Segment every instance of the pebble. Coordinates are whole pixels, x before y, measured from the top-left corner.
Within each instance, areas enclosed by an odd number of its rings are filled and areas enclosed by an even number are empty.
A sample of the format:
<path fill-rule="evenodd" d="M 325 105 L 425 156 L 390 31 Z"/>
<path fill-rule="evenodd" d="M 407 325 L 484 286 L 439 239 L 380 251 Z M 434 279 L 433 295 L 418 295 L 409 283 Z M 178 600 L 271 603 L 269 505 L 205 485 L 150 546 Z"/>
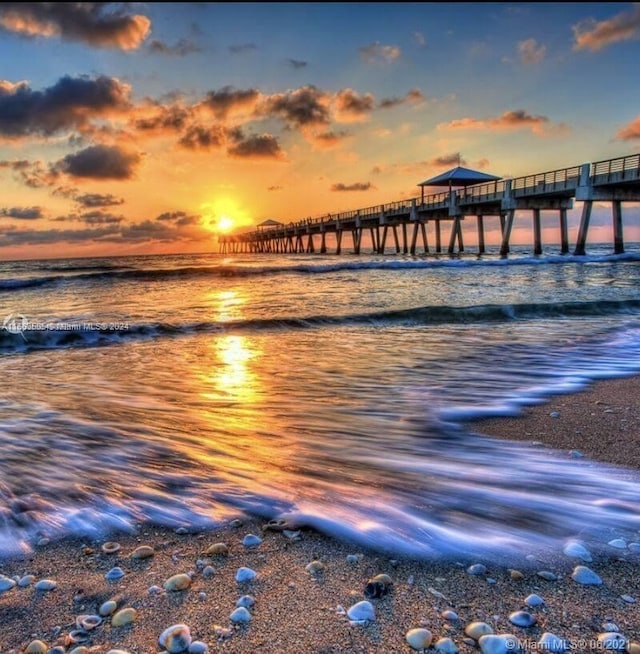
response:
<path fill-rule="evenodd" d="M 625 549 L 627 548 L 627 544 L 625 540 L 621 538 L 617 538 L 612 540 L 608 542 L 608 545 L 617 549 Z"/>
<path fill-rule="evenodd" d="M 201 641 L 193 641 L 190 645 L 188 649 L 188 654 L 205 654 L 208 652 L 209 648 L 207 644 Z"/>
<path fill-rule="evenodd" d="M 544 604 L 543 598 L 538 595 L 534 593 L 527 596 L 524 601 L 527 606 L 532 607 L 536 607 Z"/>
<path fill-rule="evenodd" d="M 560 413 L 556 411 L 554 411 L 549 414 L 551 418 L 558 418 L 560 417 Z"/>
<path fill-rule="evenodd" d="M 109 541 L 104 543 L 101 547 L 102 552 L 106 554 L 114 554 L 120 550 L 121 546 L 118 542 Z"/>
<path fill-rule="evenodd" d="M 119 567 L 114 567 L 105 574 L 105 578 L 110 581 L 114 581 L 119 579 L 123 577 L 126 573 Z"/>
<path fill-rule="evenodd" d="M 617 632 L 606 632 L 598 634 L 597 639 L 601 649 L 607 650 L 608 649 L 620 652 L 624 651 L 626 649 L 628 641 L 623 635 Z"/>
<path fill-rule="evenodd" d="M 107 600 L 100 606 L 98 611 L 99 615 L 104 617 L 108 616 L 112 614 L 116 611 L 118 605 L 115 600 Z"/>
<path fill-rule="evenodd" d="M 631 552 L 638 553 L 640 552 L 640 543 L 634 542 L 630 543 L 629 542 L 628 548 Z"/>
<path fill-rule="evenodd" d="M 202 572 L 202 576 L 205 578 L 210 578 L 214 576 L 216 572 L 215 568 L 210 565 L 205 566 L 205 567 Z"/>
<path fill-rule="evenodd" d="M 538 642 L 539 648 L 542 652 L 559 653 L 565 653 L 569 648 L 569 643 L 563 639 L 550 632 L 544 632 Z"/>
<path fill-rule="evenodd" d="M 419 651 L 429 648 L 433 639 L 433 635 L 432 632 L 424 628 L 412 628 L 406 634 L 406 641 L 412 649 Z"/>
<path fill-rule="evenodd" d="M 563 549 L 563 553 L 571 558 L 576 558 L 588 563 L 593 561 L 591 554 L 587 548 L 579 542 L 575 541 L 569 541 Z"/>
<path fill-rule="evenodd" d="M 548 581 L 556 581 L 558 578 L 556 574 L 550 571 L 546 570 L 543 570 L 536 573 L 539 577 Z"/>
<path fill-rule="evenodd" d="M 133 623 L 137 618 L 137 612 L 134 608 L 130 607 L 126 607 L 118 611 L 113 617 L 111 623 L 112 627 L 119 627 L 127 625 Z"/>
<path fill-rule="evenodd" d="M 348 554 L 346 558 L 347 563 L 352 564 L 357 564 L 360 560 L 358 555 L 354 554 Z"/>
<path fill-rule="evenodd" d="M 524 575 L 520 570 L 514 569 L 510 569 L 509 571 L 509 575 L 512 580 L 520 580 L 524 579 Z"/>
<path fill-rule="evenodd" d="M 501 634 L 497 635 L 493 634 L 490 634 L 481 636 L 478 642 L 482 654 L 508 654 L 514 652 L 519 652 L 520 648 L 518 638 L 512 634 Z"/>
<path fill-rule="evenodd" d="M 386 574 L 378 574 L 367 582 L 364 589 L 364 595 L 369 599 L 380 598 L 386 595 L 391 589 L 393 583 L 391 577 Z"/>
<path fill-rule="evenodd" d="M 170 577 L 164 582 L 164 586 L 165 590 L 175 592 L 185 590 L 189 588 L 192 582 L 191 578 L 188 574 L 184 573 L 180 573 Z"/>
<path fill-rule="evenodd" d="M 365 623 L 371 621 L 375 621 L 375 611 L 373 605 L 368 601 L 360 601 L 347 610 L 347 615 L 352 622 L 357 623 Z"/>
<path fill-rule="evenodd" d="M 154 556 L 155 553 L 153 547 L 146 545 L 142 545 L 138 547 L 131 553 L 130 558 L 140 560 L 149 558 Z"/>
<path fill-rule="evenodd" d="M 235 623 L 242 624 L 248 623 L 251 619 L 251 614 L 245 606 L 240 606 L 233 611 L 229 616 L 231 621 Z"/>
<path fill-rule="evenodd" d="M 467 625 L 464 630 L 464 634 L 477 641 L 484 635 L 494 634 L 492 627 L 486 623 L 480 621 L 476 621 Z"/>
<path fill-rule="evenodd" d="M 440 638 L 433 646 L 436 652 L 443 654 L 458 654 L 459 650 L 451 638 L 446 637 L 444 638 Z"/>
<path fill-rule="evenodd" d="M 235 606 L 239 607 L 252 608 L 255 604 L 255 598 L 251 595 L 244 595 L 238 599 Z"/>
<path fill-rule="evenodd" d="M 487 568 L 483 564 L 474 564 L 470 566 L 466 570 L 468 574 L 476 576 L 483 575 L 487 573 Z"/>
<path fill-rule="evenodd" d="M 586 585 L 598 585 L 602 584 L 602 579 L 593 571 L 588 567 L 579 565 L 575 567 L 571 575 L 572 579 L 581 584 Z"/>
<path fill-rule="evenodd" d="M 457 613 L 454 611 L 449 609 L 442 612 L 441 615 L 442 618 L 450 622 L 457 622 L 459 621 L 459 617 Z"/>
<path fill-rule="evenodd" d="M 39 591 L 49 591 L 54 590 L 57 586 L 57 582 L 51 579 L 42 579 L 35 584 L 35 589 Z"/>
<path fill-rule="evenodd" d="M 256 547 L 262 543 L 262 539 L 258 536 L 253 534 L 247 534 L 243 539 L 243 545 L 248 548 L 252 547 Z"/>
<path fill-rule="evenodd" d="M 0 578 L 0 594 L 5 592 L 15 587 L 16 585 L 16 581 L 8 577 L 2 575 Z"/>
<path fill-rule="evenodd" d="M 310 574 L 317 574 L 323 572 L 325 568 L 325 566 L 321 561 L 315 560 L 305 566 L 306 571 Z"/>
<path fill-rule="evenodd" d="M 20 578 L 18 582 L 18 586 L 22 588 L 30 586 L 34 582 L 36 578 L 35 575 L 29 574 Z"/>
<path fill-rule="evenodd" d="M 638 643 L 632 642 L 627 645 L 627 654 L 640 654 L 640 644 Z"/>
<path fill-rule="evenodd" d="M 187 535 L 189 532 L 187 528 L 185 527 L 180 527 L 175 529 L 175 533 L 178 535 Z"/>
<path fill-rule="evenodd" d="M 218 542 L 213 544 L 206 549 L 204 553 L 205 555 L 214 556 L 228 556 L 229 552 L 229 548 L 226 544 L 222 542 Z"/>
<path fill-rule="evenodd" d="M 603 623 L 602 628 L 604 632 L 620 632 L 619 628 L 616 624 L 611 622 L 608 622 L 604 624 Z"/>
<path fill-rule="evenodd" d="M 520 627 L 527 628 L 533 626 L 537 621 L 535 617 L 531 614 L 525 611 L 517 611 L 509 614 L 509 621 L 513 624 Z"/>
<path fill-rule="evenodd" d="M 190 629 L 186 624 L 177 624 L 169 627 L 163 631 L 159 638 L 159 644 L 166 649 L 169 654 L 178 654 L 187 651 L 192 641 Z"/>
<path fill-rule="evenodd" d="M 46 654 L 48 650 L 48 646 L 43 641 L 39 640 L 34 640 L 30 642 L 25 651 L 25 654 Z"/>
<path fill-rule="evenodd" d="M 632 604 L 636 603 L 636 599 L 633 597 L 629 595 L 626 594 L 621 596 L 621 599 L 627 603 Z"/>
<path fill-rule="evenodd" d="M 242 567 L 237 570 L 235 578 L 238 583 L 247 582 L 252 580 L 257 577 L 257 573 L 253 570 L 247 567 Z"/>

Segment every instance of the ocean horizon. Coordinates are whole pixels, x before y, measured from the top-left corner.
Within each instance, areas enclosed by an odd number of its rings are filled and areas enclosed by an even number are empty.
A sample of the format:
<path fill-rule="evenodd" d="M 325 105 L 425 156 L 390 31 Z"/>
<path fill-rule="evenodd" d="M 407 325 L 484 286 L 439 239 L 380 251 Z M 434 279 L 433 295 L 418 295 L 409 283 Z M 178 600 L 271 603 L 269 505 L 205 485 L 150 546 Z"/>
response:
<path fill-rule="evenodd" d="M 588 387 L 595 380 L 637 374 L 640 369 L 640 244 L 628 243 L 625 254 L 611 254 L 611 244 L 590 244 L 587 256 L 562 255 L 549 245 L 541 257 L 515 245 L 507 258 L 496 252 L 429 255 L 160 255 L 0 261 L 0 372 L 6 384 L 0 404 L 0 548 L 4 553 L 27 552 L 42 538 L 57 539 L 72 535 L 100 536 L 149 524 L 196 528 L 215 526 L 241 512 L 308 525 L 337 538 L 416 558 L 481 557 L 498 560 L 523 557 L 534 549 L 556 548 L 576 536 L 596 544 L 613 533 L 630 534 L 640 527 L 638 472 L 523 443 L 495 440 L 469 430 L 469 422 L 480 417 L 517 415 L 524 407 Z"/>

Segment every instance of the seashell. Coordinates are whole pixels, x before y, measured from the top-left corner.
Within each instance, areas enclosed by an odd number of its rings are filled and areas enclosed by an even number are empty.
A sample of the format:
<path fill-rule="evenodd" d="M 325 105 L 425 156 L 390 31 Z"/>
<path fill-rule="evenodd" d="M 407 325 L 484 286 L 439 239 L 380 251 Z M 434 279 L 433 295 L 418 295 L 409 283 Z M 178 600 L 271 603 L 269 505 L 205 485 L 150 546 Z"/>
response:
<path fill-rule="evenodd" d="M 84 643 L 89 639 L 89 635 L 87 631 L 83 629 L 72 629 L 67 636 L 68 644 L 73 644 Z"/>
<path fill-rule="evenodd" d="M 301 540 L 301 534 L 300 530 L 295 530 L 295 531 L 287 529 L 284 529 L 282 532 L 283 536 L 289 540 L 293 541 L 297 541 Z"/>
<path fill-rule="evenodd" d="M 289 522 L 283 519 L 275 519 L 269 521 L 263 528 L 263 530 L 272 531 L 276 531 L 281 532 L 289 528 Z"/>
<path fill-rule="evenodd" d="M 380 598 L 386 595 L 390 590 L 393 582 L 389 576 L 385 574 L 378 574 L 378 575 L 369 580 L 366 585 L 364 590 L 364 594 L 368 599 Z"/>
<path fill-rule="evenodd" d="M 86 631 L 90 631 L 94 629 L 100 625 L 103 621 L 102 617 L 98 615 L 80 615 L 76 617 L 76 627 L 79 629 L 83 629 Z"/>
<path fill-rule="evenodd" d="M 221 556 L 227 556 L 229 553 L 229 549 L 227 545 L 223 542 L 219 542 L 213 544 L 206 549 L 204 553 L 205 555 L 214 556 L 212 555 Z"/>
<path fill-rule="evenodd" d="M 373 605 L 367 601 L 360 601 L 347 610 L 347 615 L 352 622 L 362 624 L 372 621 L 375 621 L 375 611 Z"/>
<path fill-rule="evenodd" d="M 106 554 L 113 554 L 117 552 L 121 549 L 121 545 L 117 542 L 109 541 L 104 543 L 101 547 L 102 552 Z"/>
<path fill-rule="evenodd" d="M 229 616 L 231 621 L 238 624 L 244 624 L 248 623 L 251 619 L 251 615 L 247 608 L 243 606 L 240 606 L 233 611 Z"/>
<path fill-rule="evenodd" d="M 177 624 L 169 627 L 162 632 L 159 638 L 159 644 L 170 654 L 178 654 L 187 650 L 191 644 L 192 640 L 190 629 L 186 624 Z"/>
<path fill-rule="evenodd" d="M 189 588 L 192 582 L 191 578 L 188 574 L 184 573 L 180 573 L 170 577 L 164 582 L 164 586 L 165 590 L 175 592 L 185 590 Z"/>
<path fill-rule="evenodd" d="M 130 558 L 140 560 L 149 558 L 154 556 L 155 553 L 153 547 L 146 545 L 142 545 L 138 547 L 131 553 Z"/>
<path fill-rule="evenodd" d="M 432 632 L 424 628 L 412 628 L 406 634 L 406 641 L 412 649 L 419 651 L 427 649 L 431 644 L 433 637 Z"/>
<path fill-rule="evenodd" d="M 127 607 L 120 610 L 113 615 L 111 623 L 112 627 L 119 627 L 127 625 L 133 623 L 137 618 L 137 611 L 131 607 Z"/>

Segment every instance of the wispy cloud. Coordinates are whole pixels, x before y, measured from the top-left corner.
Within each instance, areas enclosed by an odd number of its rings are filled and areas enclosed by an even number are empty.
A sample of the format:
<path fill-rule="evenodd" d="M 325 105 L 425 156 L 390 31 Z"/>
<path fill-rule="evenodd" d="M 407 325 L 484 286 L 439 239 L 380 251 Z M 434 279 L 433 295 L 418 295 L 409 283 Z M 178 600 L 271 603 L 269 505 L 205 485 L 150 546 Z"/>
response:
<path fill-rule="evenodd" d="M 290 66 L 295 69 L 300 69 L 304 68 L 308 66 L 308 62 L 306 61 L 289 58 L 287 61 Z"/>
<path fill-rule="evenodd" d="M 228 49 L 231 54 L 240 54 L 257 50 L 257 45 L 253 43 L 245 43 L 243 44 L 239 44 L 231 45 Z"/>
<path fill-rule="evenodd" d="M 36 220 L 43 217 L 42 207 L 37 206 L 30 207 L 22 207 L 0 208 L 0 216 L 10 218 L 21 220 Z"/>
<path fill-rule="evenodd" d="M 283 158 L 284 154 L 280 147 L 277 138 L 269 134 L 263 134 L 261 135 L 252 135 L 243 138 L 234 145 L 228 148 L 228 153 L 230 156 L 247 159 L 274 159 L 278 160 Z"/>
<path fill-rule="evenodd" d="M 177 41 L 174 45 L 170 45 L 160 40 L 154 39 L 148 45 L 149 52 L 156 54 L 179 57 L 183 57 L 193 53 L 201 52 L 203 48 L 195 42 L 184 38 Z"/>
<path fill-rule="evenodd" d="M 380 62 L 380 61 L 389 63 L 397 61 L 401 56 L 401 50 L 398 46 L 392 45 L 384 45 L 379 42 L 375 42 L 367 46 L 359 48 L 360 56 L 367 62 L 370 63 Z"/>
<path fill-rule="evenodd" d="M 419 104 L 427 100 L 426 98 L 419 88 L 413 88 L 403 97 L 393 97 L 381 99 L 378 106 L 382 109 L 387 109 L 406 104 Z"/>
<path fill-rule="evenodd" d="M 413 40 L 415 44 L 419 47 L 425 47 L 426 45 L 426 39 L 423 33 L 418 31 L 415 31 L 412 36 L 413 36 Z"/>
<path fill-rule="evenodd" d="M 2 2 L 0 6 L 0 26 L 5 30 L 26 37 L 58 37 L 64 40 L 81 42 L 94 47 L 128 50 L 138 49 L 150 31 L 151 21 L 145 15 L 131 15 L 126 12 L 126 2 L 119 7 L 115 3 L 101 2 L 23 2 Z"/>
<path fill-rule="evenodd" d="M 607 20 L 599 21 L 589 18 L 573 26 L 574 38 L 574 50 L 588 50 L 596 52 L 610 45 L 620 42 L 638 38 L 640 34 L 640 4 L 634 3 L 633 8 L 627 11 L 618 14 Z"/>
<path fill-rule="evenodd" d="M 471 117 L 467 117 L 439 124 L 438 129 L 442 130 L 446 129 L 453 130 L 461 129 L 486 130 L 530 129 L 535 135 L 542 136 L 565 131 L 569 128 L 563 124 L 553 125 L 548 117 L 540 115 L 532 115 L 521 109 L 506 112 L 499 116 L 480 119 Z"/>
<path fill-rule="evenodd" d="M 622 140 L 631 140 L 640 139 L 640 115 L 624 127 L 619 130 L 616 135 L 616 138 Z"/>
<path fill-rule="evenodd" d="M 361 191 L 365 191 L 369 190 L 373 188 L 370 182 L 358 182 L 349 184 L 341 183 L 336 183 L 332 185 L 331 190 L 337 192 Z"/>
<path fill-rule="evenodd" d="M 517 47 L 518 55 L 521 63 L 528 65 L 539 64 L 545 59 L 546 53 L 546 46 L 537 43 L 534 37 L 518 42 Z"/>

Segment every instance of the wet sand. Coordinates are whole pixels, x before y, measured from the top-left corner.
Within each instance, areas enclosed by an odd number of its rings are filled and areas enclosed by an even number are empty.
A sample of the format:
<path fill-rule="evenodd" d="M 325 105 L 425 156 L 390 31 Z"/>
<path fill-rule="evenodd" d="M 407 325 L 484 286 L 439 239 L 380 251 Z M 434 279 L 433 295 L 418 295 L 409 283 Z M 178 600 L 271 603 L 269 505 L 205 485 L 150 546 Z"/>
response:
<path fill-rule="evenodd" d="M 545 631 L 566 639 L 574 652 L 603 651 L 595 639 L 613 622 L 630 641 L 640 642 L 640 553 L 627 549 L 598 554 L 589 565 L 603 580 L 602 585 L 586 586 L 573 581 L 570 573 L 579 562 L 558 552 L 550 561 L 525 560 L 515 577 L 508 566 L 489 565 L 483 575 L 468 574 L 468 564 L 487 562 L 469 560 L 434 562 L 394 559 L 390 553 L 368 551 L 302 528 L 299 540 L 290 540 L 281 532 L 264 529 L 267 521 L 240 517 L 242 525 L 225 524 L 215 531 L 179 534 L 172 530 L 145 528 L 134 534 L 111 536 L 122 547 L 113 555 L 102 552 L 104 541 L 72 540 L 39 546 L 34 553 L 0 562 L 0 573 L 12 577 L 33 574 L 36 579 L 50 578 L 58 582 L 54 591 L 36 591 L 33 585 L 13 588 L 0 595 L 0 652 L 23 652 L 34 638 L 61 652 L 72 652 L 76 616 L 97 613 L 101 603 L 114 598 L 120 607 L 134 607 L 137 615 L 134 623 L 116 628 L 109 617 L 84 637 L 82 652 L 106 653 L 113 649 L 139 653 L 162 651 L 157 638 L 167 627 L 180 623 L 188 625 L 193 639 L 207 644 L 210 652 L 287 654 L 382 653 L 411 652 L 404 635 L 413 627 L 428 628 L 436 640 L 449 637 L 461 653 L 480 651 L 474 642 L 465 639 L 464 627 L 472 621 L 486 621 L 496 633 L 513 633 L 526 651 L 540 651 L 535 645 Z M 582 393 L 555 397 L 548 403 L 527 409 L 522 417 L 486 420 L 470 424 L 472 430 L 499 438 L 542 442 L 546 446 L 614 464 L 640 468 L 640 378 L 601 382 Z M 342 611 L 363 599 L 366 582 L 378 573 L 387 573 L 393 581 L 389 594 L 371 601 L 377 614 L 374 622 L 353 626 Z M 247 593 L 256 597 L 249 624 L 235 627 L 229 617 L 239 598 Z M 148 592 L 176 573 L 192 573 L 191 587 L 179 592 Z M 510 613 L 524 608 L 536 617 L 536 625 L 523 629 L 508 622 Z M 140 544 L 152 545 L 154 557 L 138 562 L 128 556 Z M 259 573 L 253 582 L 237 583 L 236 570 L 245 565 Z M 226 542 L 229 556 L 204 556 L 204 551 L 214 542 Z M 528 609 L 523 600 L 533 592 L 543 597 L 544 605 Z M 246 548 L 241 541 L 250 532 L 264 539 L 258 547 Z M 104 574 L 117 565 L 126 573 L 119 581 L 108 582 Z M 305 566 L 316 559 L 324 563 L 324 571 L 310 575 Z M 454 623 L 441 617 L 444 610 L 453 610 L 461 619 Z M 554 572 L 558 579 L 549 581 L 536 574 L 543 570 Z M 633 644 L 627 651 L 638 654 L 640 646 Z M 354 563 L 346 557 L 361 554 Z"/>

